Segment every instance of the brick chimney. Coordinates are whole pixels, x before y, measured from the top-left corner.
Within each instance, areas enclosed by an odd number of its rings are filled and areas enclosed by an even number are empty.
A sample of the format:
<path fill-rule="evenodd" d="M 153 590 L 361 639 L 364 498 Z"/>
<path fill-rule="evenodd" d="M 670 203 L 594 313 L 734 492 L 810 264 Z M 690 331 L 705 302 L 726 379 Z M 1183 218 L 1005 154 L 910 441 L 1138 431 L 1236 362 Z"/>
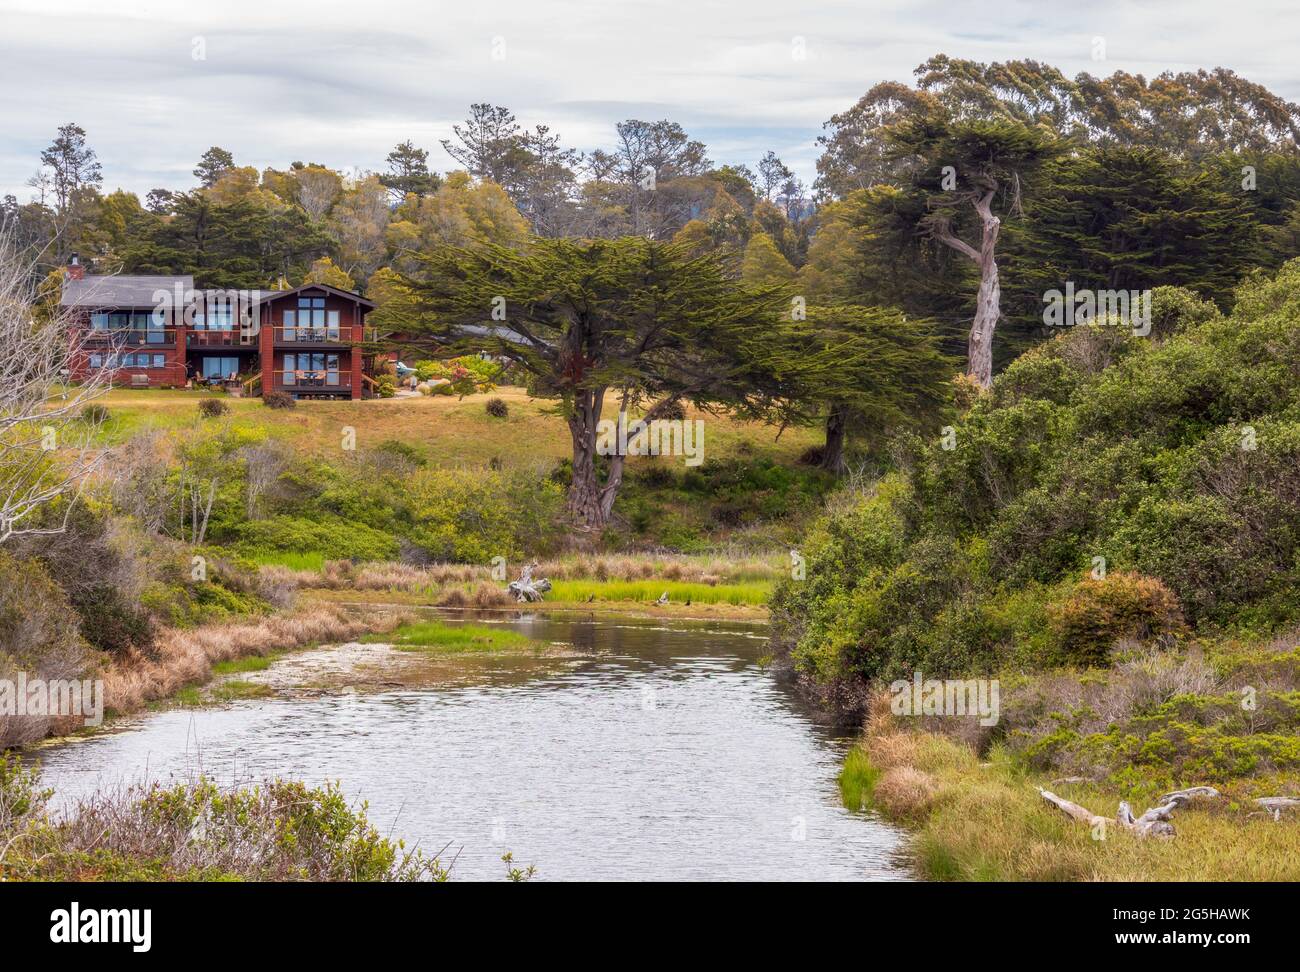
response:
<path fill-rule="evenodd" d="M 69 263 L 66 269 L 68 278 L 72 280 L 80 280 L 84 278 L 85 274 L 85 268 L 80 261 L 79 254 L 73 252 L 69 259 Z"/>

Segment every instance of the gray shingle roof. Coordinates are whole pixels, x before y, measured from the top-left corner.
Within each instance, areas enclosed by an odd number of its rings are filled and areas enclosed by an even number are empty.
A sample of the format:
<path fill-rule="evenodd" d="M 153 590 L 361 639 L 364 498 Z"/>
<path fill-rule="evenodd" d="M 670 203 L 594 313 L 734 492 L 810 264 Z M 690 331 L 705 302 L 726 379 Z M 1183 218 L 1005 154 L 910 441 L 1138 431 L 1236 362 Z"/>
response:
<path fill-rule="evenodd" d="M 193 276 L 137 276 L 113 275 L 109 276 L 87 276 L 81 280 L 68 279 L 63 282 L 61 304 L 65 307 L 96 307 L 153 308 L 157 302 L 155 294 L 159 289 L 173 294 L 178 283 L 185 291 L 193 290 Z"/>

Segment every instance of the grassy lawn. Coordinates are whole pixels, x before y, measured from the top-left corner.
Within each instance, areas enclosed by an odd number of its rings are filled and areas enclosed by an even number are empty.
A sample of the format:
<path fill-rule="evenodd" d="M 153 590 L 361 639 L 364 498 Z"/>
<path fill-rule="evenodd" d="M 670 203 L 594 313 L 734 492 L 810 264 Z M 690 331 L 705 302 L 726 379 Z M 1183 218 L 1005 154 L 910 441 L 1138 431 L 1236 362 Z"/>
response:
<path fill-rule="evenodd" d="M 400 650 L 451 654 L 477 652 L 495 652 L 533 650 L 541 648 L 541 643 L 508 629 L 479 625 L 450 625 L 437 621 L 422 621 L 405 625 L 388 634 L 367 636 L 366 642 L 391 644 Z"/>
<path fill-rule="evenodd" d="M 344 427 L 355 428 L 357 449 L 372 448 L 387 440 L 399 440 L 421 451 L 434 465 L 483 464 L 495 459 L 507 465 L 526 466 L 542 461 L 550 464 L 571 454 L 568 430 L 551 401 L 530 398 L 523 388 L 504 387 L 460 400 L 450 395 L 361 401 L 303 401 L 291 410 L 266 409 L 259 398 L 237 399 L 214 392 L 153 389 L 113 389 L 99 401 L 110 411 L 104 434 L 112 443 L 122 442 L 146 428 L 181 429 L 198 422 L 197 403 L 204 398 L 218 398 L 228 405 L 231 413 L 219 420 L 246 427 L 263 427 L 304 451 L 326 456 L 338 453 Z M 820 440 L 817 430 L 787 429 L 777 442 L 777 428 L 688 410 L 688 418 L 705 421 L 705 457 L 722 459 L 743 453 L 766 455 L 780 462 L 792 462 L 810 445 Z M 502 398 L 510 409 L 505 419 L 488 416 L 484 405 L 490 397 Z M 612 395 L 605 406 L 610 416 L 617 415 L 617 401 Z M 633 456 L 629 466 L 654 460 Z"/>

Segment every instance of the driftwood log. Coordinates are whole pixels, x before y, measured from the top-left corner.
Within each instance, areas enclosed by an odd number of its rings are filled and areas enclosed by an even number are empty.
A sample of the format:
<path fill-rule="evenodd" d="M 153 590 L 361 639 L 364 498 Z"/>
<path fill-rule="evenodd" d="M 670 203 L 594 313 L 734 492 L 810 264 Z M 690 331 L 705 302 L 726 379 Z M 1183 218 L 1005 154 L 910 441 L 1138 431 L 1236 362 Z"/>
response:
<path fill-rule="evenodd" d="M 1130 806 L 1126 801 L 1121 801 L 1114 823 L 1140 837 L 1172 838 L 1176 833 L 1170 818 L 1175 810 L 1199 798 L 1217 798 L 1220 794 L 1215 788 L 1202 786 L 1172 792 L 1161 798 L 1161 805 L 1149 809 L 1139 817 L 1134 816 Z M 1040 788 L 1039 793 L 1044 800 L 1070 817 L 1090 827 L 1104 829 L 1111 821 L 1049 791 Z"/>
<path fill-rule="evenodd" d="M 551 582 L 545 578 L 534 580 L 531 573 L 538 565 L 534 562 L 525 565 L 521 570 L 520 578 L 508 584 L 507 591 L 520 603 L 542 601 L 545 593 L 551 591 Z"/>
<path fill-rule="evenodd" d="M 1280 821 L 1282 810 L 1300 809 L 1300 799 L 1288 797 L 1275 796 L 1254 799 L 1254 803 L 1272 816 L 1275 821 Z"/>

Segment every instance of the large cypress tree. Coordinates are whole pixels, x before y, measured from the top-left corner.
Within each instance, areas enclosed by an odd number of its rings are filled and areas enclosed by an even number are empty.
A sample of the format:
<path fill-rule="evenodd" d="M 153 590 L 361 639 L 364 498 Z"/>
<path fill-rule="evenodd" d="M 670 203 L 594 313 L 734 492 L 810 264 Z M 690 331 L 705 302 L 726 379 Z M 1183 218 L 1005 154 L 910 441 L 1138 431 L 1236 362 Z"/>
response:
<path fill-rule="evenodd" d="M 774 290 L 745 288 L 730 278 L 721 256 L 693 256 L 688 246 L 629 237 L 612 240 L 533 239 L 522 251 L 488 244 L 472 247 L 438 245 L 420 257 L 420 273 L 403 278 L 405 319 L 389 323 L 446 355 L 482 350 L 507 358 L 529 373 L 538 393 L 559 399 L 572 441 L 572 477 L 568 505 L 576 526 L 593 531 L 608 523 L 622 482 L 625 454 L 608 455 L 608 464 L 597 462 L 597 434 L 609 394 L 617 394 L 621 410 L 637 404 L 646 406 L 645 420 L 661 417 L 676 403 L 688 401 L 702 407 L 726 405 L 758 410 L 775 397 L 771 384 L 758 375 L 760 351 L 777 321 Z"/>

